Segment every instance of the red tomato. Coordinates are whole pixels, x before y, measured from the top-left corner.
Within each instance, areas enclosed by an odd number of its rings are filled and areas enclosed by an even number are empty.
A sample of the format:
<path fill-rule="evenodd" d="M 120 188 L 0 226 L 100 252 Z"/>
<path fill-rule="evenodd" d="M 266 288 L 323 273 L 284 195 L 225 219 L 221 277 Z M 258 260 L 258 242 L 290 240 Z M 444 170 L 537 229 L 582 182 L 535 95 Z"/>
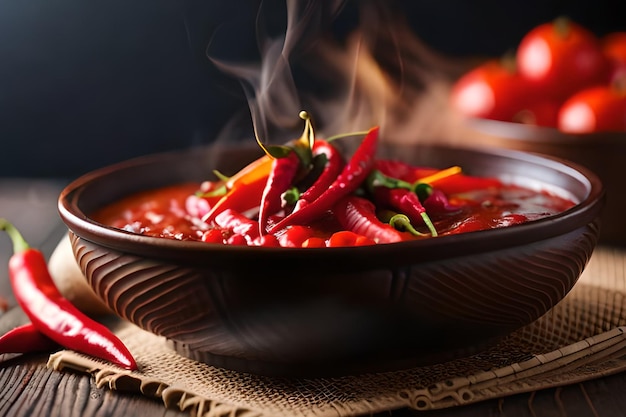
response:
<path fill-rule="evenodd" d="M 575 92 L 586 87 L 607 82 L 609 78 L 610 62 L 602 51 L 599 40 L 594 34 L 583 27 L 567 19 L 562 18 L 538 26 L 530 31 L 523 37 L 518 46 L 516 57 L 519 72 L 524 77 L 535 84 L 537 88 L 541 89 L 542 95 L 557 99 L 565 99 Z"/>
<path fill-rule="evenodd" d="M 453 86 L 451 93 L 451 106 L 465 116 L 492 119 L 506 121 L 511 121 L 516 113 L 523 107 L 529 95 L 529 90 L 515 69 L 499 60 L 490 60 L 468 72 L 458 79 Z"/>
<path fill-rule="evenodd" d="M 611 61 L 612 65 L 611 78 L 611 82 L 621 82 L 618 80 L 626 80 L 626 32 L 613 32 L 602 38 L 602 49 L 604 53 Z"/>
<path fill-rule="evenodd" d="M 278 238 L 281 247 L 301 247 L 302 243 L 314 235 L 314 231 L 312 228 L 305 226 L 297 225 L 289 228 Z"/>
<path fill-rule="evenodd" d="M 327 242 L 327 247 L 335 247 L 358 246 L 365 246 L 377 244 L 374 240 L 368 237 L 346 230 L 333 233 Z"/>
<path fill-rule="evenodd" d="M 529 103 L 519 112 L 514 116 L 513 121 L 515 122 L 546 127 L 556 127 L 558 122 L 558 114 L 561 106 L 561 102 L 556 100 L 547 100 L 538 99 Z"/>
<path fill-rule="evenodd" d="M 559 129 L 565 132 L 572 133 L 585 133 L 613 131 L 622 132 L 626 131 L 626 92 L 607 86 L 598 86 L 585 89 L 575 94 L 564 103 L 559 113 Z"/>

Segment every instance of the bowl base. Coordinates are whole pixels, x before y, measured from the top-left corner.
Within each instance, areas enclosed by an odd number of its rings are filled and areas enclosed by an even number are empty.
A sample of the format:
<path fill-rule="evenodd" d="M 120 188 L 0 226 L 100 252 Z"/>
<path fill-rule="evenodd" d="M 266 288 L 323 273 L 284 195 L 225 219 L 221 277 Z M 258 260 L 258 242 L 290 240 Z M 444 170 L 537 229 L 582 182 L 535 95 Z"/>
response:
<path fill-rule="evenodd" d="M 167 339 L 168 346 L 182 356 L 216 367 L 244 373 L 273 377 L 304 378 L 323 378 L 351 376 L 373 373 L 390 372 L 425 366 L 429 366 L 471 356 L 482 352 L 496 345 L 505 336 L 501 336 L 469 346 L 461 346 L 444 350 L 430 349 L 398 349 L 391 348 L 370 353 L 360 353 L 345 357 L 338 357 L 322 359 L 313 361 L 289 362 L 249 359 L 231 356 L 218 355 L 205 351 L 190 349 L 187 344 Z"/>

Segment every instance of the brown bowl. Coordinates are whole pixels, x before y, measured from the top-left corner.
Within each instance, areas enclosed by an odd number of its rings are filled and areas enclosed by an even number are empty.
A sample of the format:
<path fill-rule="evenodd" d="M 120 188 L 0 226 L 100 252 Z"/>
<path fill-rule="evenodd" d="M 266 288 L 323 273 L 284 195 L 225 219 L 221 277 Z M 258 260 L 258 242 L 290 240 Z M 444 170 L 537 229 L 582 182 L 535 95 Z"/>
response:
<path fill-rule="evenodd" d="M 472 144 L 525 151 L 553 156 L 571 161 L 588 168 L 600 178 L 607 192 L 607 203 L 602 216 L 604 226 L 600 236 L 600 243 L 622 246 L 626 245 L 626 221 L 623 216 L 626 211 L 626 187 L 624 183 L 624 164 L 626 160 L 626 132 L 604 132 L 585 134 L 571 134 L 562 132 L 557 129 L 523 124 L 484 119 L 469 119 L 466 124 L 477 134 Z"/>
<path fill-rule="evenodd" d="M 69 228 L 73 253 L 93 291 L 119 316 L 168 339 L 176 351 L 195 360 L 240 371 L 285 376 L 339 375 L 387 370 L 429 364 L 470 353 L 539 318 L 564 297 L 575 284 L 595 248 L 604 193 L 600 180 L 586 169 L 565 162 L 512 151 L 493 151 L 427 146 L 388 146 L 381 146 L 380 155 L 436 167 L 462 166 L 469 174 L 512 177 L 525 184 L 567 191 L 579 203 L 573 208 L 555 216 L 511 227 L 402 243 L 346 248 L 281 248 L 226 246 L 142 236 L 107 227 L 92 220 L 88 214 L 129 194 L 182 181 L 207 179 L 214 168 L 230 173 L 258 155 L 257 151 L 238 148 L 211 147 L 149 156 L 125 162 L 84 175 L 67 186 L 59 198 L 60 215 Z"/>

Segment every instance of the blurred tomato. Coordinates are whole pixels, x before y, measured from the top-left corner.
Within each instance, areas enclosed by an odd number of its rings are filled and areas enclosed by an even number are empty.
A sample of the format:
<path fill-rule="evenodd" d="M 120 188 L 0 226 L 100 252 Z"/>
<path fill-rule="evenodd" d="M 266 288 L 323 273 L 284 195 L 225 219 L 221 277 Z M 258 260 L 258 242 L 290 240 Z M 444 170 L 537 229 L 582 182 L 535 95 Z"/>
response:
<path fill-rule="evenodd" d="M 451 106 L 463 114 L 472 117 L 485 118 L 506 121 L 512 121 L 514 115 L 524 107 L 529 95 L 528 89 L 511 62 L 504 60 L 490 60 L 469 71 L 457 80 L 451 91 Z"/>
<path fill-rule="evenodd" d="M 519 72 L 541 89 L 543 94 L 556 99 L 564 99 L 579 90 L 590 86 L 607 82 L 609 78 L 610 62 L 602 51 L 599 40 L 594 34 L 576 23 L 564 18 L 560 18 L 551 22 L 540 25 L 531 30 L 523 37 L 518 46 L 516 57 Z"/>
<path fill-rule="evenodd" d="M 614 32 L 608 34 L 601 39 L 603 53 L 611 60 L 612 67 L 611 82 L 625 82 L 626 78 L 626 32 Z"/>
<path fill-rule="evenodd" d="M 514 122 L 547 127 L 557 127 L 558 121 L 558 114 L 561 106 L 561 102 L 556 100 L 542 99 L 535 99 L 526 104 L 524 108 L 513 117 Z"/>
<path fill-rule="evenodd" d="M 606 85 L 593 87 L 582 90 L 571 97 L 564 103 L 559 113 L 558 126 L 560 130 L 570 133 L 617 132 L 626 132 L 626 92 L 610 86 Z"/>

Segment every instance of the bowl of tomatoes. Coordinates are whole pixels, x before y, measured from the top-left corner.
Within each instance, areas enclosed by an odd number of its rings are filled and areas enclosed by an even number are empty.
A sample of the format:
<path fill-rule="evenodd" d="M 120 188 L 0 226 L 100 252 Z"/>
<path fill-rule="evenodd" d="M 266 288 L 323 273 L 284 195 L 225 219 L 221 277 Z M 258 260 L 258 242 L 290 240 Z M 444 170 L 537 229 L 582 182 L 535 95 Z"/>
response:
<path fill-rule="evenodd" d="M 622 190 L 620 166 L 626 153 L 626 32 L 613 32 L 600 37 L 567 18 L 560 18 L 533 28 L 521 40 L 514 52 L 502 57 L 490 59 L 473 68 L 454 81 L 450 95 L 450 107 L 462 118 L 474 144 L 508 148 L 557 156 L 583 165 L 595 172 L 605 184 L 609 201 L 603 217 L 606 225 L 600 238 L 604 243 L 621 245 L 626 244 L 626 224 L 621 217 L 626 208 L 626 198 Z"/>
<path fill-rule="evenodd" d="M 307 134 L 286 146 L 271 147 L 215 145 L 141 157 L 88 173 L 69 184 L 59 196 L 59 212 L 68 229 L 74 258 L 97 297 L 122 318 L 165 338 L 173 349 L 191 359 L 242 372 L 283 376 L 331 376 L 383 371 L 436 363 L 479 351 L 543 315 L 573 288 L 596 246 L 605 192 L 599 179 L 587 169 L 565 161 L 516 151 L 386 143 L 375 127 L 351 139 L 321 140 Z"/>

